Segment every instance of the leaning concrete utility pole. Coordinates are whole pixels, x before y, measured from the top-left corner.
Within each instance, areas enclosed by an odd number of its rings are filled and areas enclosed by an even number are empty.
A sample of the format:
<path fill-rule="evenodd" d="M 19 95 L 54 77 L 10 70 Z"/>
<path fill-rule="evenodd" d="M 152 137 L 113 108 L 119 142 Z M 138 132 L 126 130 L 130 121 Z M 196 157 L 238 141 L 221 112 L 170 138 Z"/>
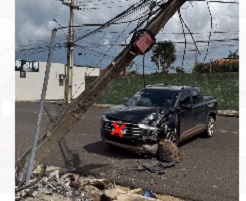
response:
<path fill-rule="evenodd" d="M 57 144 L 71 129 L 74 125 L 82 116 L 93 104 L 97 98 L 101 96 L 110 85 L 119 77 L 121 72 L 129 66 L 131 61 L 137 56 L 131 53 L 132 48 L 132 44 L 128 44 L 122 51 L 107 67 L 103 73 L 86 89 L 72 102 L 72 104 L 66 106 L 63 113 L 59 115 L 57 119 L 52 123 L 48 129 L 44 134 L 39 140 L 39 145 L 37 149 L 36 156 L 36 165 L 42 162 L 46 157 L 54 148 Z M 161 6 L 161 10 L 148 22 L 144 29 L 149 30 L 155 37 L 169 20 L 176 12 L 187 0 L 169 0 Z M 26 164 L 26 160 L 31 150 L 27 150 L 26 152 L 18 162 L 17 171 Z"/>
<path fill-rule="evenodd" d="M 74 39 L 74 9 L 80 10 L 79 6 L 78 6 L 74 4 L 74 0 L 70 0 L 70 3 L 69 3 L 62 1 L 62 4 L 70 7 L 70 12 L 69 31 L 68 41 L 67 58 L 67 64 L 66 75 L 65 94 L 65 98 L 66 104 L 70 104 L 72 100 L 72 94 L 73 68 L 73 51 L 74 43 L 73 45 Z"/>

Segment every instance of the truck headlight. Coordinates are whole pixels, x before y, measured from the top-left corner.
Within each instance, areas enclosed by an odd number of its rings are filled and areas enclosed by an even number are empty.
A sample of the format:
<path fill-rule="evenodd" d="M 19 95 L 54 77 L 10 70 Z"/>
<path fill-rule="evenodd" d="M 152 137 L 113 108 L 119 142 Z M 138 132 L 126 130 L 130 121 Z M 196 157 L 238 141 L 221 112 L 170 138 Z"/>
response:
<path fill-rule="evenodd" d="M 140 128 L 148 130 L 158 130 L 158 128 L 150 126 L 145 124 L 139 124 L 141 123 L 138 124 L 139 128 Z"/>
<path fill-rule="evenodd" d="M 152 114 L 146 116 L 146 118 L 141 122 L 146 125 L 152 126 L 153 127 L 158 125 L 156 124 L 158 124 L 160 120 L 163 115 L 160 115 L 156 113 L 152 113 Z"/>
<path fill-rule="evenodd" d="M 155 113 L 150 114 L 147 118 L 150 120 L 153 120 L 157 118 L 157 114 Z"/>

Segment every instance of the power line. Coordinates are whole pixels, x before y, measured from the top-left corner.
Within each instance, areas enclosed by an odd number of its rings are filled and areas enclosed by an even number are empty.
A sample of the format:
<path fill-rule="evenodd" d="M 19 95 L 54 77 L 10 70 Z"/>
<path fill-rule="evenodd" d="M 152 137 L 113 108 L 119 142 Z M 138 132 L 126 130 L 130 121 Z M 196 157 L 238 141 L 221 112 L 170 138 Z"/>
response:
<path fill-rule="evenodd" d="M 232 4 L 239 4 L 239 2 L 231 1 L 209 1 L 209 3 L 224 3 L 227 4 L 225 3 Z"/>

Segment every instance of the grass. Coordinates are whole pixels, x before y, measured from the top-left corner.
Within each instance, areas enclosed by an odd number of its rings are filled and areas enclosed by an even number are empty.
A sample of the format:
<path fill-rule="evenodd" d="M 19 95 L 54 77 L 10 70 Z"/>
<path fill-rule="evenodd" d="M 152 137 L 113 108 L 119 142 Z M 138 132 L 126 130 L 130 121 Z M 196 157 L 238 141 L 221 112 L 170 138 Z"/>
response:
<path fill-rule="evenodd" d="M 213 96 L 218 100 L 219 105 L 219 109 L 224 110 L 230 109 L 239 111 L 239 73 L 220 73 L 204 74 L 194 73 L 192 74 L 180 74 L 158 75 L 145 75 L 146 85 L 157 84 L 163 83 L 169 85 L 186 85 L 190 86 L 193 85 L 199 87 L 204 95 Z M 96 102 L 102 104 L 119 104 L 123 102 L 125 98 L 130 97 L 138 91 L 143 88 L 143 82 L 142 75 L 132 75 L 127 77 L 120 77 L 113 85 L 109 87 L 106 91 Z M 86 77 L 86 87 L 96 79 L 96 77 Z"/>

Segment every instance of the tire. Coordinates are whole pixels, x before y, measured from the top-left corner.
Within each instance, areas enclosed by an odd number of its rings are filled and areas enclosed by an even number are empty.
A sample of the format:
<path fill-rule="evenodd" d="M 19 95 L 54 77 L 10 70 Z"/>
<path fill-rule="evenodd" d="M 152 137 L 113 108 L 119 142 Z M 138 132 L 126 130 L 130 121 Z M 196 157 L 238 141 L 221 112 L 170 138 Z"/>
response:
<path fill-rule="evenodd" d="M 209 116 L 207 122 L 205 134 L 205 136 L 209 138 L 213 137 L 214 133 L 215 124 L 215 120 L 213 116 Z"/>

